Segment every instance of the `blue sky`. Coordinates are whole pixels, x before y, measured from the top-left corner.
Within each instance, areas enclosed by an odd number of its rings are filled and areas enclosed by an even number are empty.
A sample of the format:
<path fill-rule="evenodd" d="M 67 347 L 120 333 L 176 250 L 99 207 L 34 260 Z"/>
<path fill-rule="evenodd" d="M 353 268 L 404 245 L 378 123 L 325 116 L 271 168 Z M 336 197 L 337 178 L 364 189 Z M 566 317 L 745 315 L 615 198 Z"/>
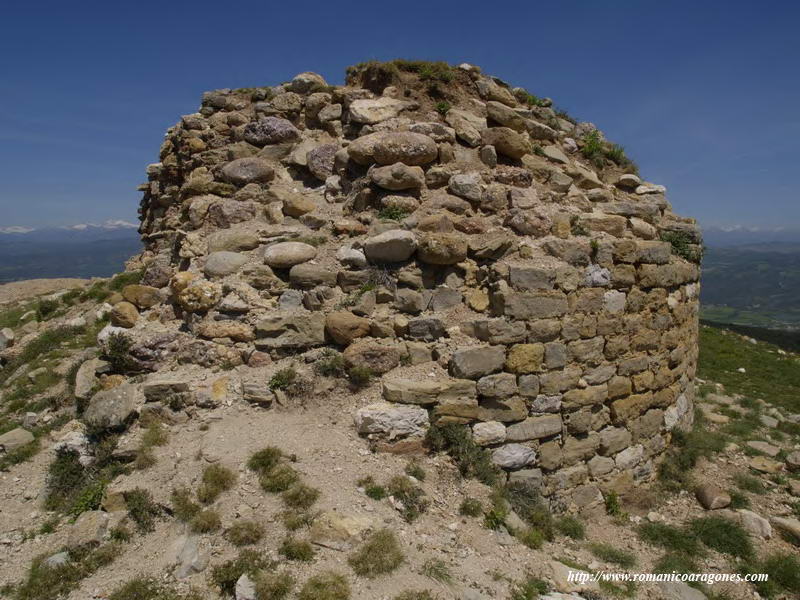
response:
<path fill-rule="evenodd" d="M 611 139 L 624 145 L 648 180 L 667 185 L 669 198 L 679 213 L 697 217 L 703 224 L 800 227 L 800 195 L 796 181 L 800 132 L 800 3 L 791 1 L 696 1 L 448 2 L 248 2 L 153 2 L 39 1 L 6 3 L 0 23 L 0 227 L 59 225 L 113 219 L 135 220 L 144 168 L 156 159 L 164 130 L 181 116 L 196 111 L 202 90 L 277 84 L 304 70 L 318 71 L 331 83 L 343 83 L 345 66 L 367 59 L 415 58 L 479 64 L 486 72 L 550 98 L 579 119 L 593 121 Z"/>

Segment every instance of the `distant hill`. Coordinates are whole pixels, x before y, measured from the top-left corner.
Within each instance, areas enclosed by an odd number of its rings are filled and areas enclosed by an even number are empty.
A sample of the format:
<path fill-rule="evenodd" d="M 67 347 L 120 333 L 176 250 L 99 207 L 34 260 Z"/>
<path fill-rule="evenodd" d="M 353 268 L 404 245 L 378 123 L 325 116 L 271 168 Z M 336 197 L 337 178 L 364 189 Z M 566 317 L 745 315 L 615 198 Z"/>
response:
<path fill-rule="evenodd" d="M 0 229 L 0 283 L 36 278 L 93 277 L 107 277 L 122 270 L 125 261 L 143 249 L 134 225 L 122 222 L 112 222 L 100 225 L 81 225 L 68 228 L 28 229 L 15 227 Z"/>
<path fill-rule="evenodd" d="M 755 242 L 736 246 L 707 248 L 703 262 L 701 297 L 703 318 L 714 322 L 775 329 L 800 329 L 800 242 Z"/>

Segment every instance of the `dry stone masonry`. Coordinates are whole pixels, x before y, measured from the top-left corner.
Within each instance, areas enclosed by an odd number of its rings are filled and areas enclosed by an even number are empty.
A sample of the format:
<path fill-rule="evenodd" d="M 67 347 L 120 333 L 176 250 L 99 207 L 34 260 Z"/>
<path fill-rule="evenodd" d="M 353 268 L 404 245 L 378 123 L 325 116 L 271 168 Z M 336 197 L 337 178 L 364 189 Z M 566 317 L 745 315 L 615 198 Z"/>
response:
<path fill-rule="evenodd" d="M 319 358 L 321 346 L 341 350 L 347 367 L 361 366 L 380 376 L 381 399 L 355 411 L 357 431 L 385 443 L 419 439 L 431 423 L 462 423 L 511 477 L 537 483 L 558 507 L 596 503 L 608 489 L 622 490 L 650 478 L 674 428 L 687 426 L 692 420 L 697 342 L 699 232 L 694 221 L 673 215 L 663 187 L 640 180 L 632 163 L 590 123 L 576 123 L 543 100 L 481 73 L 477 66 L 398 62 L 365 64 L 349 69 L 346 86 L 329 86 L 319 75 L 304 72 L 282 86 L 207 92 L 198 113 L 185 116 L 167 132 L 158 163 L 149 166 L 140 210 L 144 273 L 142 284 L 125 288 L 108 331 L 138 332 L 132 355 L 145 369 L 158 369 L 172 361 L 205 365 L 262 366 L 292 354 Z M 270 393 L 263 383 L 244 391 L 261 400 Z"/>

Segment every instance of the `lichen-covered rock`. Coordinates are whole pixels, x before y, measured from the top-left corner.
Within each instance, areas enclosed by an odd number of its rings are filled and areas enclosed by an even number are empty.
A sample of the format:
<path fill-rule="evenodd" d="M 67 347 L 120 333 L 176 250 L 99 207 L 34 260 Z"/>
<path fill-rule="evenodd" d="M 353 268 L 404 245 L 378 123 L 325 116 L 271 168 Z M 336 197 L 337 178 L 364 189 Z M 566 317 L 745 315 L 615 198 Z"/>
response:
<path fill-rule="evenodd" d="M 143 402 L 143 396 L 135 385 L 126 383 L 111 389 L 97 392 L 90 400 L 83 415 L 83 420 L 88 426 L 98 429 L 115 430 L 124 427 L 135 414 L 138 408 Z"/>
<path fill-rule="evenodd" d="M 422 236 L 417 249 L 419 260 L 428 264 L 441 265 L 449 265 L 456 264 L 465 260 L 467 256 L 468 248 L 468 244 L 466 239 L 463 235 L 456 233 L 430 233 Z"/>
<path fill-rule="evenodd" d="M 373 153 L 376 162 L 383 165 L 389 165 L 400 162 L 410 166 L 426 165 L 436 159 L 438 152 L 437 144 L 429 137 L 425 135 L 411 132 L 390 132 L 382 135 L 375 143 Z"/>
<path fill-rule="evenodd" d="M 266 145 L 294 141 L 300 136 L 299 132 L 290 121 L 282 118 L 269 116 L 260 119 L 245 126 L 243 134 L 245 141 L 257 146 L 261 147 Z"/>
<path fill-rule="evenodd" d="M 184 287 L 176 294 L 175 298 L 178 304 L 185 310 L 189 312 L 204 312 L 216 306 L 222 298 L 222 287 L 218 284 L 202 279 L 194 279 Z"/>
<path fill-rule="evenodd" d="M 386 402 L 369 405 L 358 410 L 353 418 L 358 432 L 364 434 L 375 434 L 379 433 L 386 434 L 391 438 L 422 433 L 427 427 L 429 423 L 428 411 L 423 408 Z"/>
<path fill-rule="evenodd" d="M 115 304 L 112 309 L 110 314 L 111 324 L 117 327 L 130 328 L 135 325 L 139 318 L 139 313 L 135 305 L 127 301 L 123 301 Z"/>

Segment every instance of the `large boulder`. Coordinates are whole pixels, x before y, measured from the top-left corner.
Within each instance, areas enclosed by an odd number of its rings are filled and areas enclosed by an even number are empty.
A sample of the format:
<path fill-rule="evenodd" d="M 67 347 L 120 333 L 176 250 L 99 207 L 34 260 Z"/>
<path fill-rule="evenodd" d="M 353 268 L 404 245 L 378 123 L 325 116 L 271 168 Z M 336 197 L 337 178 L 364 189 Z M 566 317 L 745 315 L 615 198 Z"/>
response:
<path fill-rule="evenodd" d="M 428 428 L 429 420 L 428 410 L 417 406 L 381 402 L 366 406 L 357 410 L 354 416 L 355 424 L 358 432 L 362 434 L 386 434 L 391 437 L 404 436 L 421 433 Z"/>
<path fill-rule="evenodd" d="M 204 271 L 205 275 L 211 278 L 218 277 L 223 277 L 237 272 L 248 261 L 248 257 L 240 253 L 228 251 L 217 251 L 208 255 L 204 266 Z"/>
<path fill-rule="evenodd" d="M 161 291 L 157 288 L 145 285 L 137 284 L 132 284 L 124 287 L 121 293 L 125 300 L 133 304 L 140 309 L 145 309 L 150 308 L 162 302 L 163 298 Z"/>
<path fill-rule="evenodd" d="M 123 384 L 111 389 L 97 392 L 90 400 L 83 416 L 83 420 L 89 427 L 103 429 L 114 430 L 123 428 L 136 413 L 139 407 L 143 404 L 144 398 L 136 386 L 128 383 Z"/>
<path fill-rule="evenodd" d="M 352 101 L 349 107 L 350 119 L 352 122 L 365 124 L 375 124 L 395 117 L 402 111 L 413 105 L 409 102 L 387 97 L 382 97 L 377 99 L 359 99 Z"/>
<path fill-rule="evenodd" d="M 325 328 L 327 333 L 335 343 L 342 345 L 348 345 L 353 342 L 356 338 L 363 337 L 369 334 L 370 328 L 370 321 L 364 317 L 359 317 L 348 311 L 339 311 L 328 314 L 326 318 Z"/>
<path fill-rule="evenodd" d="M 420 188 L 424 182 L 424 173 L 421 167 L 417 166 L 410 167 L 400 162 L 391 165 L 374 168 L 370 173 L 372 181 L 379 187 L 390 190 L 395 191 Z"/>
<path fill-rule="evenodd" d="M 115 304 L 111 311 L 110 316 L 112 325 L 117 327 L 130 328 L 134 326 L 138 320 L 139 316 L 139 313 L 135 305 L 126 301 L 122 301 Z"/>
<path fill-rule="evenodd" d="M 268 161 L 257 157 L 244 157 L 232 161 L 226 164 L 222 169 L 221 173 L 224 180 L 235 185 L 242 186 L 252 183 L 267 183 L 273 179 L 275 173 L 273 168 Z"/>
<path fill-rule="evenodd" d="M 317 253 L 317 249 L 309 244 L 301 242 L 280 242 L 267 247 L 264 253 L 264 259 L 266 264 L 272 268 L 283 269 L 288 269 L 295 265 L 303 263 L 313 259 Z"/>
<path fill-rule="evenodd" d="M 521 444 L 515 443 L 510 443 L 495 449 L 492 453 L 492 462 L 503 469 L 514 470 L 523 468 L 534 463 L 536 459 L 536 452 L 531 448 Z"/>
<path fill-rule="evenodd" d="M 375 144 L 373 154 L 377 163 L 384 165 L 389 165 L 400 162 L 410 166 L 424 165 L 433 161 L 437 158 L 438 152 L 437 146 L 433 139 L 425 135 L 411 132 L 390 132 L 382 135 Z"/>
<path fill-rule="evenodd" d="M 270 314 L 256 324 L 256 346 L 260 349 L 273 350 L 294 350 L 321 345 L 325 343 L 325 316 L 321 313 L 298 310 L 290 313 L 279 312 Z"/>
<path fill-rule="evenodd" d="M 261 147 L 267 145 L 294 141 L 300 137 L 300 133 L 290 121 L 282 118 L 269 116 L 270 117 L 263 117 L 257 121 L 252 122 L 245 126 L 243 133 L 244 140 L 251 144 Z"/>
<path fill-rule="evenodd" d="M 466 239 L 463 235 L 456 233 L 429 233 L 422 236 L 418 244 L 417 254 L 420 261 L 430 264 L 439 265 L 450 265 L 462 262 L 466 259 L 468 250 L 468 244 Z"/>
<path fill-rule="evenodd" d="M 25 429 L 19 427 L 0 435 L 0 449 L 7 453 L 11 452 L 34 441 L 34 435 Z"/>
<path fill-rule="evenodd" d="M 464 110 L 454 109 L 450 109 L 445 116 L 445 121 L 452 127 L 453 127 L 458 138 L 470 146 L 475 147 L 481 145 L 481 131 L 487 127 L 486 119 Z"/>
<path fill-rule="evenodd" d="M 494 146 L 499 153 L 513 159 L 520 159 L 526 154 L 530 152 L 530 145 L 523 136 L 512 129 L 507 127 L 493 127 L 482 130 L 481 137 L 483 144 Z"/>
<path fill-rule="evenodd" d="M 449 365 L 450 373 L 455 377 L 466 379 L 477 379 L 495 372 L 502 370 L 506 355 L 504 346 L 481 346 L 456 350 L 451 357 Z"/>
<path fill-rule="evenodd" d="M 398 366 L 400 362 L 400 354 L 396 346 L 371 340 L 358 340 L 347 347 L 343 353 L 345 364 L 350 368 L 358 368 L 367 369 L 375 374 L 384 374 Z"/>
<path fill-rule="evenodd" d="M 417 247 L 417 239 L 413 233 L 405 230 L 396 229 L 387 231 L 366 240 L 364 247 L 364 252 L 368 260 L 372 262 L 382 263 L 391 262 L 402 262 L 409 259 Z"/>
<path fill-rule="evenodd" d="M 319 145 L 309 151 L 306 156 L 307 166 L 310 172 L 319 180 L 324 181 L 333 174 L 336 153 L 339 148 L 337 144 L 333 143 Z"/>

